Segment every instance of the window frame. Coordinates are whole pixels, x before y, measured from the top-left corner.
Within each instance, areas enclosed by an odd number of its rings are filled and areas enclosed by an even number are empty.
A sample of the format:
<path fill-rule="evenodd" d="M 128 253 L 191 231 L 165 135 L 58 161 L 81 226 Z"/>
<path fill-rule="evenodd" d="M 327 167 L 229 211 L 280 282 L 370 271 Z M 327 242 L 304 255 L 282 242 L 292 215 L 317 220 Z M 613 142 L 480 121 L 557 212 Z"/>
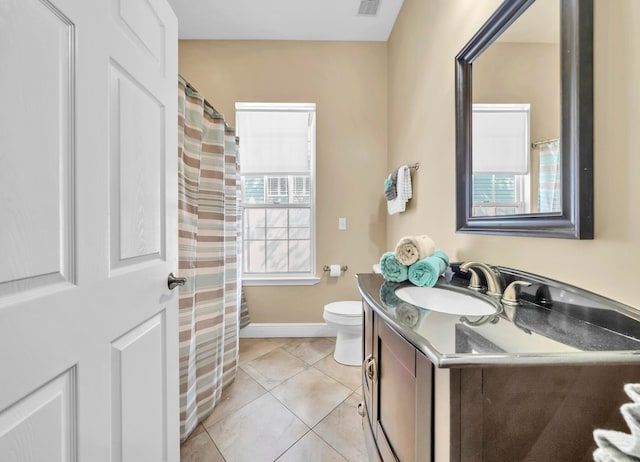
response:
<path fill-rule="evenodd" d="M 308 172 L 268 173 L 261 174 L 265 177 L 265 204 L 245 204 L 241 202 L 244 216 L 244 209 L 249 208 L 282 208 L 287 209 L 302 208 L 309 209 L 310 213 L 309 233 L 310 249 L 310 268 L 309 272 L 263 273 L 246 273 L 242 264 L 240 265 L 243 285 L 248 286 L 297 285 L 311 285 L 316 284 L 321 280 L 317 275 L 316 248 L 317 244 L 316 233 L 316 130 L 317 116 L 315 103 L 260 103 L 236 102 L 235 106 L 236 114 L 236 129 L 239 129 L 240 143 L 240 169 L 239 173 L 242 179 L 242 135 L 238 114 L 244 111 L 251 112 L 261 111 L 266 112 L 310 112 L 312 119 L 309 126 L 310 132 L 310 163 Z M 292 197 L 296 176 L 305 176 L 309 175 L 309 204 L 295 203 L 288 200 L 288 204 L 268 203 L 267 196 L 268 182 L 267 177 L 286 176 L 293 176 L 292 180 L 287 182 L 288 195 Z M 242 231 L 243 244 L 242 248 L 244 253 L 244 225 Z M 244 197 L 244 191 L 242 191 L 241 201 Z M 243 256 L 241 262 L 245 261 Z"/>

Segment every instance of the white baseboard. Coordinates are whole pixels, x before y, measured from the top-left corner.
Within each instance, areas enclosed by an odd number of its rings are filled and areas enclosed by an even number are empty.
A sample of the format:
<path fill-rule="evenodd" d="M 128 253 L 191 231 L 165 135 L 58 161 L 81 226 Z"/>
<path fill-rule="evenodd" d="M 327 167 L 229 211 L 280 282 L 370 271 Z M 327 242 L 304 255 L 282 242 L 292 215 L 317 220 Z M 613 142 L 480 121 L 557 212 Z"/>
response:
<path fill-rule="evenodd" d="M 335 337 L 336 333 L 335 329 L 325 323 L 252 323 L 239 330 L 239 338 L 265 338 L 288 337 Z"/>

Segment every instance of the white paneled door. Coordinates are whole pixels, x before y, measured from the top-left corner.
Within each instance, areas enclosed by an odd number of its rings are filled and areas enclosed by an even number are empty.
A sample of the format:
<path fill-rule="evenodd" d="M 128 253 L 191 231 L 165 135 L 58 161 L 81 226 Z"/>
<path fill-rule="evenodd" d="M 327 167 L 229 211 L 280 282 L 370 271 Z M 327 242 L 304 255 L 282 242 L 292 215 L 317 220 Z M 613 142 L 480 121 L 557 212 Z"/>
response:
<path fill-rule="evenodd" d="M 167 275 L 177 269 L 177 21 L 166 0 L 0 0 L 0 243 L 0 461 L 154 462 L 179 460 L 177 292 L 167 289 Z"/>

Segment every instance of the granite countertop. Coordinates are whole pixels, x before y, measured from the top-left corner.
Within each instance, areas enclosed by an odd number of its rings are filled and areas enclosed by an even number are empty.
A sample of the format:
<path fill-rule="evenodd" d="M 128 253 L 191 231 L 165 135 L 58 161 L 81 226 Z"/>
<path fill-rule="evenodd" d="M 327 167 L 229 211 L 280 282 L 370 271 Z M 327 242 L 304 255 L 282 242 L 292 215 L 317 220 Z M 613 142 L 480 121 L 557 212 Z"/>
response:
<path fill-rule="evenodd" d="M 410 283 L 394 283 L 385 281 L 380 274 L 357 273 L 358 288 L 363 297 L 386 322 L 432 361 L 436 366 L 441 368 L 490 365 L 514 366 L 521 365 L 632 363 L 640 362 L 640 311 L 596 294 L 539 276 L 508 268 L 498 267 L 505 285 L 516 279 L 531 282 L 531 286 L 522 289 L 520 294 L 521 304 L 516 307 L 506 307 L 493 316 L 466 316 L 442 313 L 418 307 L 398 299 L 394 290 Z M 468 275 L 458 271 L 458 264 L 454 263 L 448 278 L 441 277 L 435 287 L 459 291 L 467 291 L 474 296 L 487 297 L 467 289 Z"/>

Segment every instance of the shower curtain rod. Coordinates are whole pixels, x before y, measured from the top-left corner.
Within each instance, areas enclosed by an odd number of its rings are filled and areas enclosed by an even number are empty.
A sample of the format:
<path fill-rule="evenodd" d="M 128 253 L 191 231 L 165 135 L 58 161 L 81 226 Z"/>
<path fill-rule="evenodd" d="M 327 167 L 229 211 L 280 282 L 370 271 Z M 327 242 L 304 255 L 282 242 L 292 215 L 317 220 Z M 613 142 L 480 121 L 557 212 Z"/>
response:
<path fill-rule="evenodd" d="M 223 115 L 210 103 L 209 103 L 205 97 L 179 73 L 178 74 L 179 78 L 183 80 L 185 84 L 190 90 L 200 94 L 203 98 L 205 105 L 209 106 L 216 114 L 221 115 Z M 227 128 L 234 131 L 235 133 L 235 129 L 227 123 L 226 119 L 224 123 L 226 129 Z"/>
<path fill-rule="evenodd" d="M 553 139 L 548 139 L 537 141 L 531 143 L 531 147 L 534 148 L 542 144 L 550 143 L 552 142 L 559 141 L 560 138 L 551 138 Z"/>

